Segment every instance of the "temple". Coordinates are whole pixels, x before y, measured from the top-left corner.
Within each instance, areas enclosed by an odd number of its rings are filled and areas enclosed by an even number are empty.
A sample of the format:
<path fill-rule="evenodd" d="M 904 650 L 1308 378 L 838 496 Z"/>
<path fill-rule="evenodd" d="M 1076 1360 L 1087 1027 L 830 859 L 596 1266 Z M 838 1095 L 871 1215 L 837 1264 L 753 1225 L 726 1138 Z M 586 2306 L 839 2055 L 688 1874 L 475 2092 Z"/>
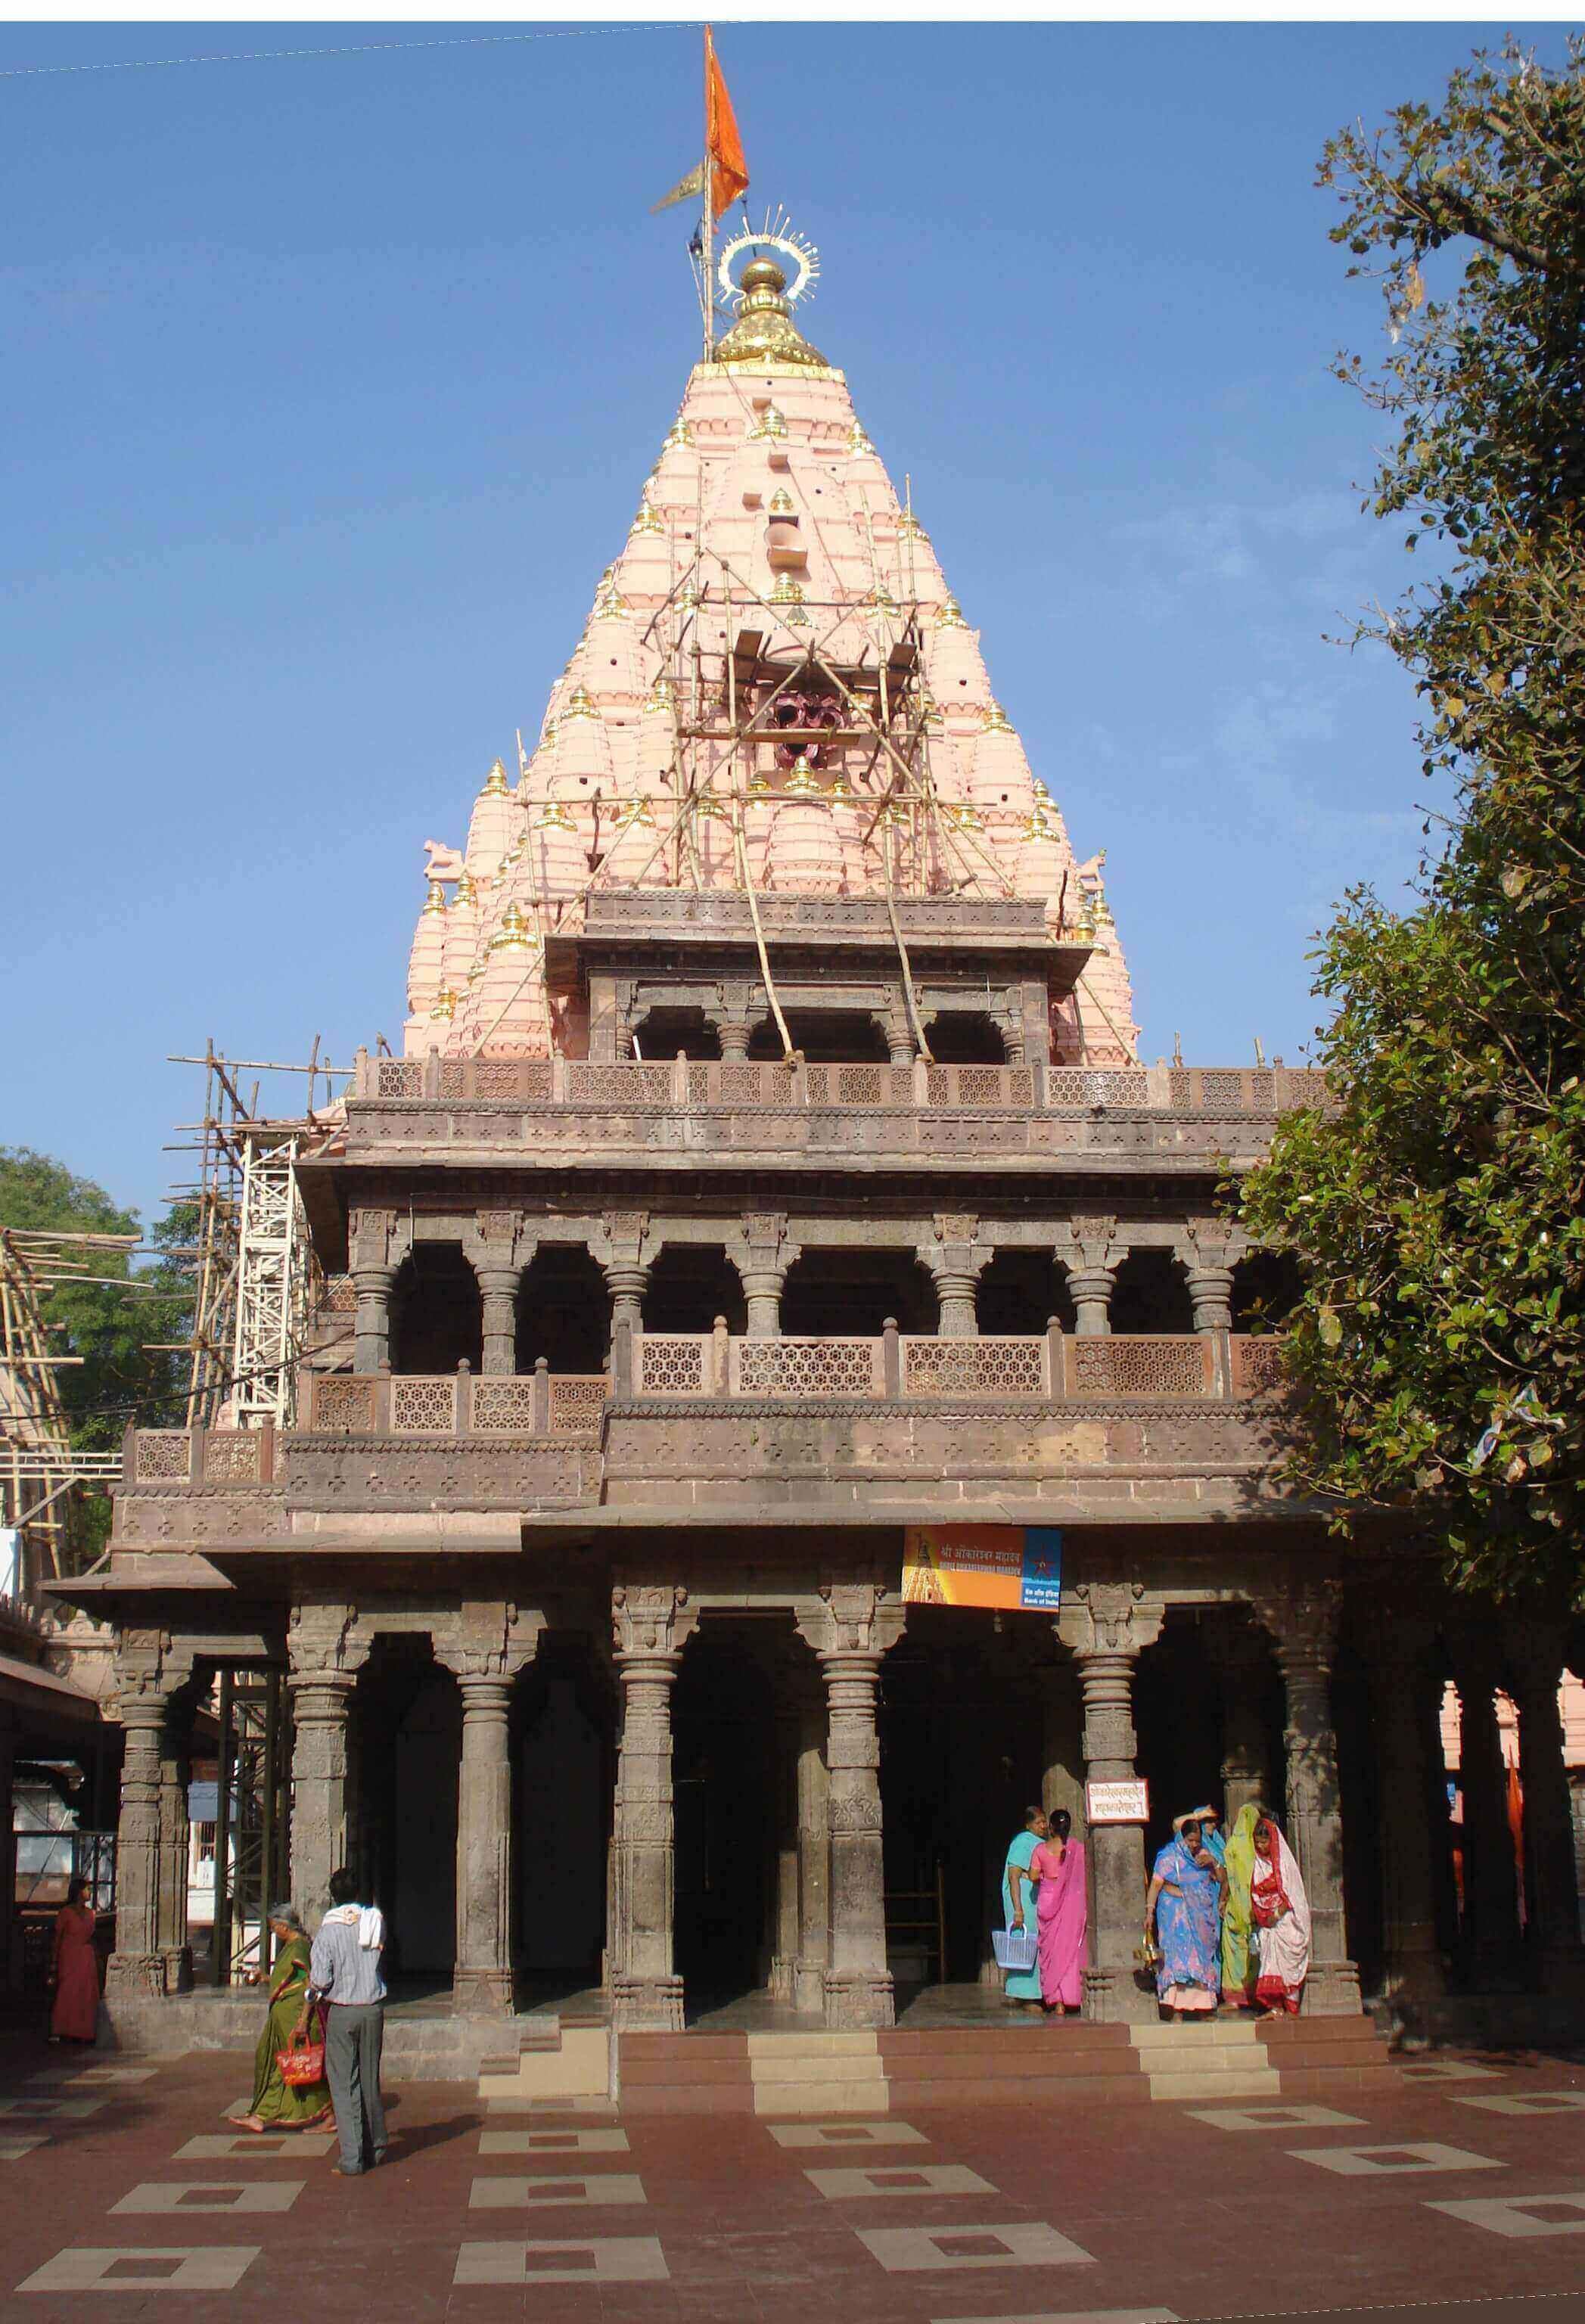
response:
<path fill-rule="evenodd" d="M 568 1995 L 620 2043 L 677 2032 L 732 1997 L 760 1995 L 776 2022 L 883 2033 L 922 1991 L 989 1992 L 1001 1859 L 1030 1800 L 1069 1808 L 1092 1866 L 1088 2019 L 1119 2028 L 1156 2016 L 1137 1959 L 1147 1855 L 1182 1808 L 1267 1800 L 1285 1816 L 1314 1914 L 1307 2017 L 1353 2019 L 1378 1996 L 1433 2024 L 1453 1990 L 1548 1998 L 1580 1990 L 1580 1920 L 1558 1692 L 1571 1636 L 1553 1607 L 1470 1609 L 1441 1591 L 1435 1545 L 1405 1520 L 1340 1537 L 1281 1474 L 1286 1404 L 1269 1331 L 1291 1287 L 1229 1216 L 1223 1182 L 1262 1155 L 1283 1109 L 1325 1102 L 1317 1075 L 1284 1067 L 1142 1064 L 1125 955 L 1094 847 L 1083 860 L 993 689 L 980 636 L 856 411 L 844 374 L 803 334 L 799 244 L 768 235 L 733 278 L 735 319 L 690 379 L 531 743 L 484 777 L 460 844 L 429 842 L 401 1054 L 361 1054 L 343 1104 L 295 1158 L 315 1302 L 286 1425 L 257 1425 L 239 1399 L 214 1427 L 131 1432 L 108 1563 L 63 1593 L 115 1623 L 124 1750 L 111 2010 L 134 2034 L 186 1988 L 184 1754 L 218 1675 L 280 1694 L 278 1875 L 307 1908 L 348 1857 L 369 1868 L 393 1931 L 393 1967 L 472 2024 Z M 991 1555 L 1035 1532 L 1061 1570 L 1054 1603 L 994 1608 L 903 1587 L 904 1562 L 968 1526 Z M 1437 1720 L 1456 1685 L 1461 1821 L 1451 1840 Z M 1498 1698 L 1516 1704 L 1525 1836 L 1516 1861 Z"/>

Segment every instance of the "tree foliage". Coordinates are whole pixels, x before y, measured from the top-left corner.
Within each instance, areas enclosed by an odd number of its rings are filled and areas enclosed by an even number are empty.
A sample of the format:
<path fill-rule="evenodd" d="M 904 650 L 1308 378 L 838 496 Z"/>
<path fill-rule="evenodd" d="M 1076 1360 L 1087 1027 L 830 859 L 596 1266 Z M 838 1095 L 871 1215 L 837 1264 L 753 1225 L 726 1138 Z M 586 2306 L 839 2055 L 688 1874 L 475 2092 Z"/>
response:
<path fill-rule="evenodd" d="M 1449 1541 L 1460 1579 L 1500 1589 L 1526 1577 L 1585 1578 L 1585 48 L 1571 39 L 1562 68 L 1547 71 L 1511 46 L 1454 74 L 1439 106 L 1403 105 L 1375 137 L 1352 130 L 1328 144 L 1319 175 L 1342 205 L 1333 235 L 1384 287 L 1389 342 L 1378 367 L 1343 356 L 1336 367 L 1395 428 L 1368 503 L 1435 568 L 1387 614 L 1360 623 L 1413 673 L 1421 700 L 1422 770 L 1452 802 L 1423 864 L 1417 909 L 1395 915 L 1366 890 L 1350 893 L 1322 943 L 1316 991 L 1335 1007 L 1319 1039 L 1336 1108 L 1287 1118 L 1243 1195 L 1244 1222 L 1259 1241 L 1302 1257 L 1307 1288 L 1286 1336 L 1308 1415 L 1295 1473 L 1345 1508 L 1415 1505 Z"/>
<path fill-rule="evenodd" d="M 151 1351 L 147 1342 L 180 1341 L 189 1329 L 191 1297 L 189 1275 L 176 1254 L 190 1236 L 191 1222 L 177 1205 L 154 1230 L 155 1263 L 134 1268 L 126 1251 L 95 1250 L 86 1271 L 106 1281 L 59 1284 L 41 1304 L 51 1352 L 82 1359 L 56 1371 L 55 1382 L 73 1444 L 86 1450 L 115 1450 L 130 1419 L 169 1423 L 180 1417 L 182 1359 Z M 101 1186 L 72 1174 L 64 1165 L 26 1148 L 0 1148 L 0 1226 L 118 1235 L 138 1235 L 138 1215 L 119 1207 Z M 74 1545 L 81 1554 L 96 1554 L 108 1531 L 109 1502 L 72 1495 Z"/>

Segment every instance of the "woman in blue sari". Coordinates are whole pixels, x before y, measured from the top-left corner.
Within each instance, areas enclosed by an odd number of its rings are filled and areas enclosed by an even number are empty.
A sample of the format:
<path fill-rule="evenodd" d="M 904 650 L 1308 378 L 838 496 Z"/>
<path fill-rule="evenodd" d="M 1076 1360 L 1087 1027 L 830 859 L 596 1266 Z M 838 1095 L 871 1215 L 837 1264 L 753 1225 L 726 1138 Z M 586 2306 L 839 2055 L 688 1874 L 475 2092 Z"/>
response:
<path fill-rule="evenodd" d="M 1005 1928 L 1035 1930 L 1035 1902 L 1039 1884 L 1030 1870 L 1031 1859 L 1047 1834 L 1046 1819 L 1039 1807 L 1027 1808 L 1025 1830 L 1010 1842 L 1004 1866 L 1002 1894 Z M 1037 1960 L 1027 1971 L 1006 1971 L 1004 1995 L 1009 2002 L 1039 2008 L 1042 2005 L 1041 1981 Z"/>
<path fill-rule="evenodd" d="M 1156 1857 L 1146 1904 L 1146 1939 L 1154 1939 L 1159 1949 L 1156 1980 L 1159 2005 L 1176 2019 L 1215 2011 L 1221 1982 L 1221 1922 L 1227 1877 L 1203 1842 L 1201 1824 L 1193 1814 L 1175 1819 L 1175 1838 Z"/>

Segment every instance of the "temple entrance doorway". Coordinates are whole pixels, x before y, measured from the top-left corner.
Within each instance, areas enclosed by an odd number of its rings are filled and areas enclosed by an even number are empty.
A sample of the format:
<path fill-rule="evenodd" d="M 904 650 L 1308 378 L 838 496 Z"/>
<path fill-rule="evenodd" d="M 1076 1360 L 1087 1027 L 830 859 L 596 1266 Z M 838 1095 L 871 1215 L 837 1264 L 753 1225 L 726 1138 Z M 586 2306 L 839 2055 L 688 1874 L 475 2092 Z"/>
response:
<path fill-rule="evenodd" d="M 1222 1814 L 1224 1832 L 1245 1803 L 1255 1799 L 1282 1813 L 1286 1780 L 1281 1678 L 1268 1637 L 1242 1606 L 1169 1609 L 1158 1639 L 1140 1655 L 1134 1691 L 1137 1766 L 1147 1782 L 1150 1815 L 1145 1831 L 1147 1874 L 1157 1850 L 1171 1840 L 1173 1817 L 1210 1803 Z"/>
<path fill-rule="evenodd" d="M 779 1649 L 792 1643 L 789 1627 L 761 1620 L 718 1619 L 706 1616 L 685 1649 L 672 1703 L 675 1853 L 674 1950 L 692 2012 L 760 1990 L 767 1984 L 777 1831 L 776 1709 Z"/>
<path fill-rule="evenodd" d="M 519 1683 L 514 1711 L 517 1922 L 516 1958 L 523 2002 L 538 2002 L 585 1990 L 599 1983 L 605 1935 L 605 1890 L 614 1770 L 613 1711 L 608 1686 L 602 1683 L 585 1641 L 550 1633 Z"/>
<path fill-rule="evenodd" d="M 454 1676 L 433 1660 L 427 1637 L 378 1637 L 356 1685 L 355 1862 L 366 1871 L 388 1923 L 384 1971 L 395 1992 L 412 1994 L 448 1987 L 456 1958 L 457 1800 L 462 1728 L 460 1699 Z"/>
<path fill-rule="evenodd" d="M 889 1960 L 900 2005 L 923 1985 L 975 1985 L 993 1960 L 990 1932 L 1001 1922 L 1000 1883 L 1009 1844 L 1024 1827 L 1026 1808 L 1041 1803 L 1048 1745 L 1048 1698 L 1069 1673 L 1058 1664 L 1048 1617 L 966 1609 L 913 1607 L 906 1634 L 882 1664 L 880 1727 Z"/>

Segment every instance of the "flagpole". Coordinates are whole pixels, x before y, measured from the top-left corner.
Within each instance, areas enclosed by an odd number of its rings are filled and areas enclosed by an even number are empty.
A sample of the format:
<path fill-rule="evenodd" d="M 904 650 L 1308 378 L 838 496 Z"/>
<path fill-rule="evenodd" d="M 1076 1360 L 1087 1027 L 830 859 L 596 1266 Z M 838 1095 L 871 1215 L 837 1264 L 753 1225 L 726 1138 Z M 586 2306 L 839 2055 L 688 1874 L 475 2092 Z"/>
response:
<path fill-rule="evenodd" d="M 705 31 L 705 130 L 703 171 L 704 189 L 704 208 L 702 239 L 705 284 L 704 359 L 707 364 L 714 360 L 714 190 L 709 110 L 709 68 L 712 47 L 711 29 L 707 24 Z"/>

